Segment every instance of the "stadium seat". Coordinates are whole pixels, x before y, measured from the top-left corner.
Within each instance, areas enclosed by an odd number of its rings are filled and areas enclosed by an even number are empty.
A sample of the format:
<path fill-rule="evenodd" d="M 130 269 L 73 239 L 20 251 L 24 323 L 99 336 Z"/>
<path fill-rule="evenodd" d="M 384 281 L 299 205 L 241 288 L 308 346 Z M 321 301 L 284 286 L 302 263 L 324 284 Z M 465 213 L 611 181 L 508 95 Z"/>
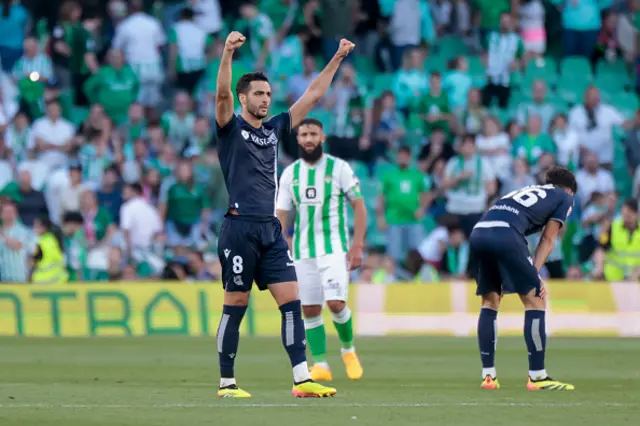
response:
<path fill-rule="evenodd" d="M 433 49 L 433 54 L 443 57 L 447 61 L 461 55 L 465 55 L 467 52 L 467 47 L 461 38 L 457 37 L 443 37 L 438 39 Z"/>
<path fill-rule="evenodd" d="M 317 108 L 313 110 L 308 114 L 308 118 L 314 118 L 322 122 L 324 127 L 325 134 L 331 134 L 333 128 L 334 118 L 333 114 L 330 112 Z"/>
<path fill-rule="evenodd" d="M 433 54 L 429 54 L 426 59 L 424 63 L 425 72 L 430 73 L 436 71 L 443 73 L 447 70 L 447 59 L 442 56 Z"/>
<path fill-rule="evenodd" d="M 528 62 L 525 71 L 525 81 L 532 82 L 537 79 L 544 80 L 549 85 L 556 85 L 558 77 L 557 72 L 557 62 L 552 58 L 545 58 L 541 60 L 532 60 Z"/>
<path fill-rule="evenodd" d="M 587 80 L 582 78 L 578 78 L 574 75 L 566 75 L 559 78 L 558 85 L 557 94 L 560 99 L 571 105 L 581 102 L 584 96 L 585 91 L 589 84 Z"/>
<path fill-rule="evenodd" d="M 391 90 L 394 78 L 394 74 L 390 73 L 379 73 L 374 76 L 373 81 L 372 90 L 373 88 L 373 93 L 377 96 L 383 92 L 387 90 Z"/>
<path fill-rule="evenodd" d="M 622 92 L 613 97 L 611 104 L 615 107 L 628 118 L 632 118 L 639 107 L 639 102 L 636 93 Z"/>
<path fill-rule="evenodd" d="M 486 70 L 484 65 L 480 57 L 476 56 L 472 56 L 468 58 L 469 74 L 472 79 L 474 87 L 483 87 L 486 83 Z"/>
<path fill-rule="evenodd" d="M 354 56 L 354 66 L 358 73 L 360 78 L 362 79 L 365 84 L 369 85 L 374 78 L 377 73 L 375 65 L 370 58 L 360 55 Z"/>
<path fill-rule="evenodd" d="M 603 73 L 601 74 L 597 74 L 595 78 L 594 83 L 603 93 L 604 91 L 614 93 L 626 91 L 624 90 L 631 85 L 631 81 L 627 73 L 615 74 Z"/>
<path fill-rule="evenodd" d="M 565 78 L 569 77 L 578 80 L 583 80 L 588 82 L 592 82 L 593 76 L 591 66 L 587 58 L 579 56 L 565 58 L 561 63 L 560 72 L 561 77 Z"/>
<path fill-rule="evenodd" d="M 375 166 L 374 173 L 375 179 L 379 180 L 388 172 L 393 170 L 397 167 L 395 165 L 385 161 L 378 161 Z"/>
<path fill-rule="evenodd" d="M 362 181 L 363 179 L 367 179 L 369 176 L 369 170 L 367 166 L 363 162 L 355 160 L 349 162 L 350 165 L 355 175 Z"/>
<path fill-rule="evenodd" d="M 627 65 L 624 60 L 618 60 L 611 62 L 604 60 L 600 60 L 596 66 L 596 76 L 610 74 L 615 75 L 619 75 L 624 74 L 628 76 L 629 71 Z"/>

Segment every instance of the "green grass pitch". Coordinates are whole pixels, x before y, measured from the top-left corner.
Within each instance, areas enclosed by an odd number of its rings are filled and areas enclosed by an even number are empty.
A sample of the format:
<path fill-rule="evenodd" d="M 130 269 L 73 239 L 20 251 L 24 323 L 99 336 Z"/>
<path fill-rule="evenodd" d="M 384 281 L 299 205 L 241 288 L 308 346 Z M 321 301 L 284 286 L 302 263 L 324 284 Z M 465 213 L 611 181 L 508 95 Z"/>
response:
<path fill-rule="evenodd" d="M 551 375 L 576 384 L 575 392 L 526 392 L 527 357 L 523 339 L 512 337 L 501 338 L 498 344 L 497 364 L 502 390 L 490 393 L 480 389 L 479 359 L 475 339 L 415 336 L 411 337 L 359 338 L 357 345 L 365 370 L 364 379 L 358 382 L 348 382 L 336 350 L 338 342 L 331 340 L 328 345 L 335 355 L 330 358 L 338 394 L 333 399 L 301 400 L 290 396 L 291 374 L 288 359 L 278 338 L 242 338 L 236 368 L 239 384 L 254 395 L 250 400 L 217 400 L 217 357 L 215 339 L 185 338 L 0 339 L 0 426 L 60 426 L 263 425 L 351 425 L 355 426 L 400 425 L 546 426 L 551 425 L 640 425 L 640 339 L 550 339 L 547 363 Z"/>

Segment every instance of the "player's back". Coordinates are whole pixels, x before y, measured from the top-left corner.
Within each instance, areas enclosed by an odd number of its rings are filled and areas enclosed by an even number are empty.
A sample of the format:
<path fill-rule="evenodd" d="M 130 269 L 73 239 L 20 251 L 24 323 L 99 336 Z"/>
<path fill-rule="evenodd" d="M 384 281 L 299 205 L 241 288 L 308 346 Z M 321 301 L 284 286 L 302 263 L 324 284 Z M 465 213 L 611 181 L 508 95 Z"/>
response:
<path fill-rule="evenodd" d="M 489 209 L 475 226 L 470 237 L 471 256 L 474 260 L 474 273 L 478 287 L 477 294 L 517 292 L 522 295 L 528 294 L 533 289 L 539 287 L 540 281 L 526 242 L 525 236 L 542 230 L 550 220 L 554 220 L 563 223 L 571 212 L 573 197 L 561 188 L 549 184 L 538 186 L 528 186 L 508 194 L 499 200 Z"/>
<path fill-rule="evenodd" d="M 500 225 L 504 224 L 524 237 L 542 230 L 551 219 L 563 224 L 571 211 L 573 203 L 573 197 L 562 188 L 548 184 L 542 185 L 528 186 L 512 192 L 506 195 L 496 202 L 484 215 L 476 227 L 481 228 L 489 228 L 491 223 Z"/>
<path fill-rule="evenodd" d="M 260 128 L 253 127 L 240 116 L 233 116 L 229 123 L 222 127 L 218 127 L 218 149 L 221 166 L 229 196 L 229 208 L 234 209 L 242 216 L 258 216 L 271 217 L 275 216 L 275 205 L 277 190 L 277 143 L 287 137 L 291 131 L 291 116 L 286 112 L 275 116 L 263 123 Z"/>

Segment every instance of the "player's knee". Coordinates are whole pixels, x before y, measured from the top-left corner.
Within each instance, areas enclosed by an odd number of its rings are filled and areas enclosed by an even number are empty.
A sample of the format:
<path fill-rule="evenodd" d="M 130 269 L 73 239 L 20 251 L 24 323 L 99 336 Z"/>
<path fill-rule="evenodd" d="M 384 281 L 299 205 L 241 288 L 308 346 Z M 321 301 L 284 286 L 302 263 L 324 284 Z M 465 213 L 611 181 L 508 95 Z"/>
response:
<path fill-rule="evenodd" d="M 500 305 L 501 298 L 499 294 L 497 293 L 492 293 L 494 292 L 483 295 L 482 296 L 482 307 L 485 308 L 492 309 L 497 311 L 499 309 Z"/>
<path fill-rule="evenodd" d="M 224 292 L 224 304 L 232 306 L 247 306 L 249 302 L 249 292 Z"/>
<path fill-rule="evenodd" d="M 332 313 L 337 314 L 343 311 L 346 305 L 344 301 L 338 300 L 330 300 L 326 302 L 329 309 Z"/>
<path fill-rule="evenodd" d="M 536 292 L 534 288 L 529 294 L 519 296 L 526 310 L 546 310 L 546 304 L 545 300 L 540 297 L 536 296 Z"/>
<path fill-rule="evenodd" d="M 320 305 L 308 305 L 302 307 L 304 316 L 306 318 L 314 318 L 320 316 L 322 312 L 322 306 Z"/>

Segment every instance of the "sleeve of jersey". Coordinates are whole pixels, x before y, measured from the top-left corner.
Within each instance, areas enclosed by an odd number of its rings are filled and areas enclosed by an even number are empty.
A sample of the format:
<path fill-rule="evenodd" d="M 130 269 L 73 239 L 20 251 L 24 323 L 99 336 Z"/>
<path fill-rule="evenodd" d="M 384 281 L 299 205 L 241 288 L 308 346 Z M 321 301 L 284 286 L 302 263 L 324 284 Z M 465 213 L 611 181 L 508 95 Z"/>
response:
<path fill-rule="evenodd" d="M 280 141 L 286 140 L 292 131 L 291 124 L 291 116 L 289 112 L 290 111 L 286 111 L 277 115 L 270 119 L 271 124 L 278 129 Z"/>
<path fill-rule="evenodd" d="M 348 163 L 345 162 L 341 170 L 339 177 L 339 185 L 342 191 L 346 196 L 348 201 L 351 202 L 362 197 L 359 179 L 357 177 Z"/>
<path fill-rule="evenodd" d="M 285 169 L 281 177 L 280 184 L 278 191 L 276 206 L 276 210 L 281 210 L 288 211 L 292 210 L 294 206 L 293 199 L 291 192 L 291 181 L 292 175 L 289 169 Z"/>
<path fill-rule="evenodd" d="M 562 197 L 561 201 L 552 214 L 550 218 L 552 220 L 558 221 L 563 225 L 571 213 L 573 204 L 573 198 L 568 194 L 562 192 Z"/>
<path fill-rule="evenodd" d="M 231 119 L 228 123 L 221 127 L 216 120 L 216 130 L 219 142 L 223 142 L 223 138 L 227 137 L 235 127 L 237 122 L 237 118 L 236 118 L 235 114 L 233 114 Z"/>

